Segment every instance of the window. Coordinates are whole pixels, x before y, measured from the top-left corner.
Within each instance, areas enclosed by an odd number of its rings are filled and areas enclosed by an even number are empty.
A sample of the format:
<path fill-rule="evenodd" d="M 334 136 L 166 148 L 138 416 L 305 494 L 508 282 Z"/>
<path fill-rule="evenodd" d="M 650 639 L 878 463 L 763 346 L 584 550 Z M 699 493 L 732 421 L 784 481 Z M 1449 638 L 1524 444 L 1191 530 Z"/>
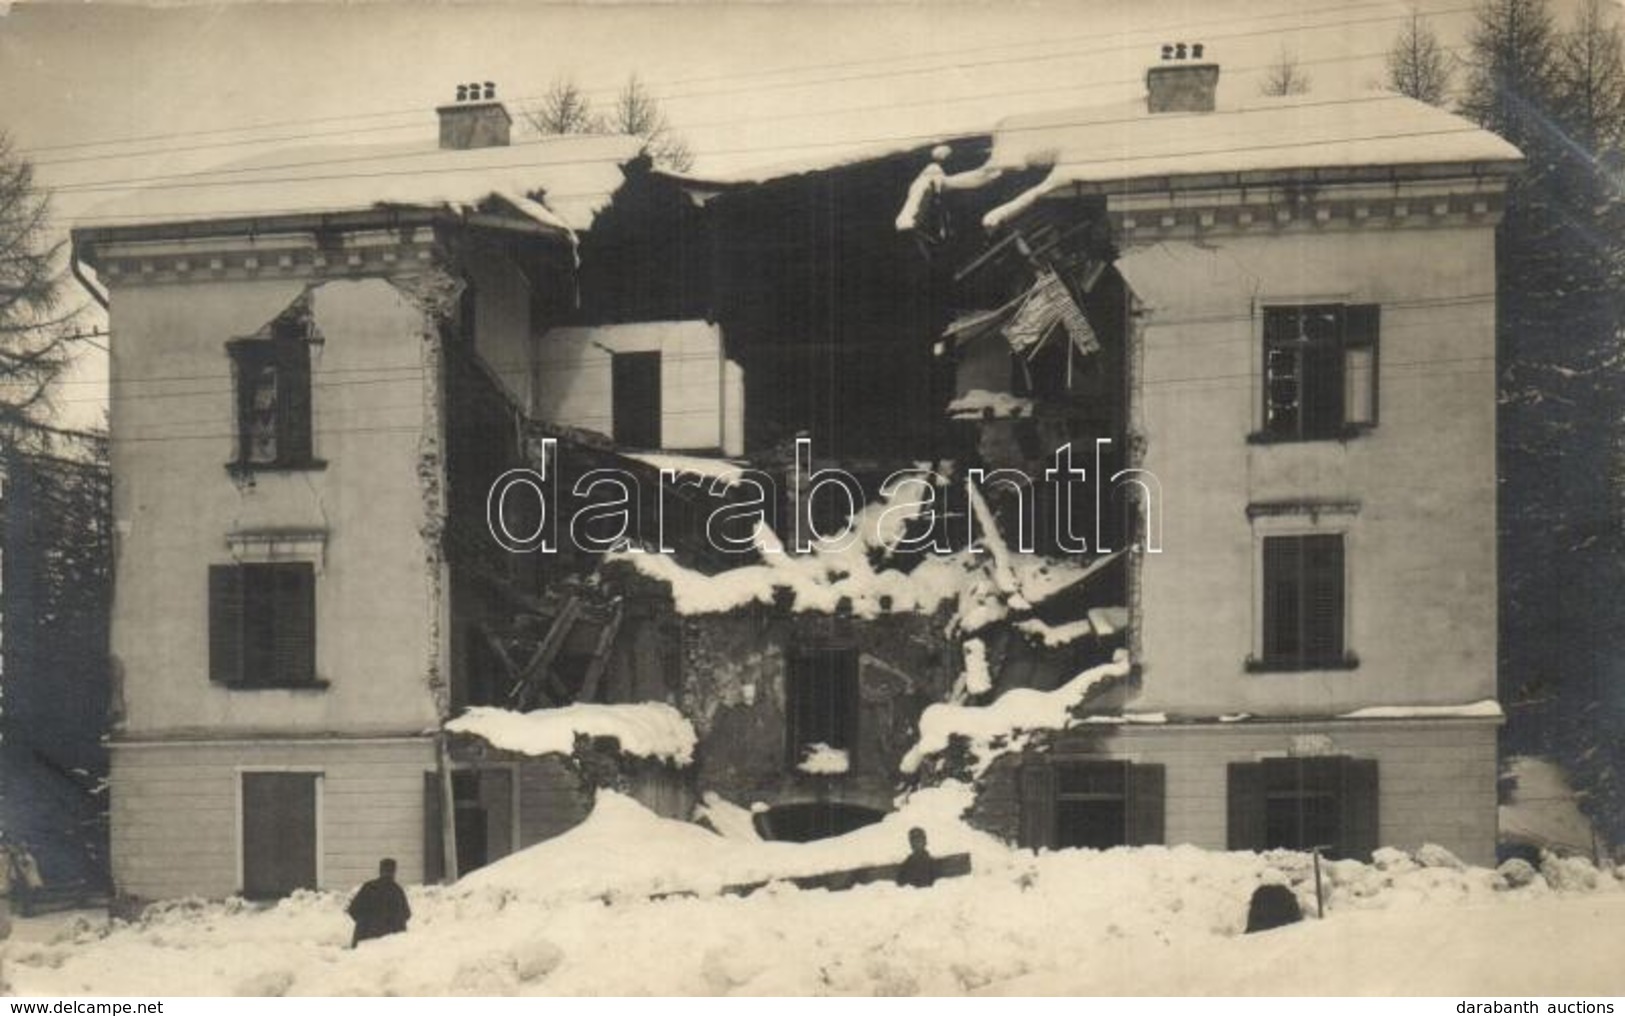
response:
<path fill-rule="evenodd" d="M 234 688 L 320 687 L 315 668 L 315 570 L 311 563 L 273 563 L 211 566 L 209 578 L 210 681 Z"/>
<path fill-rule="evenodd" d="M 1350 666 L 1352 659 L 1345 650 L 1345 592 L 1344 537 L 1341 533 L 1264 537 L 1263 546 L 1262 658 L 1256 664 L 1266 669 L 1330 669 Z"/>
<path fill-rule="evenodd" d="M 1339 756 L 1269 758 L 1257 763 L 1231 763 L 1228 774 L 1229 848 L 1235 850 L 1289 849 L 1305 851 L 1321 846 L 1333 858 L 1368 858 L 1378 844 L 1378 790 L 1376 761 Z"/>
<path fill-rule="evenodd" d="M 856 746 L 859 696 L 857 651 L 850 648 L 799 649 L 791 653 L 788 662 L 786 704 L 789 764 L 793 767 L 800 764 L 809 746 L 821 744 L 851 753 Z"/>
<path fill-rule="evenodd" d="M 1033 758 L 1020 769 L 1020 841 L 1023 846 L 1048 849 L 1075 847 L 1102 849 L 1127 845 L 1161 844 L 1164 840 L 1165 768 L 1159 764 L 1140 764 L 1111 760 L 1073 760 Z"/>
<path fill-rule="evenodd" d="M 1377 363 L 1379 308 L 1375 305 L 1321 304 L 1317 305 L 1264 308 L 1264 385 L 1263 440 L 1298 441 L 1344 438 L 1375 425 L 1377 418 Z"/>
<path fill-rule="evenodd" d="M 246 469 L 303 468 L 313 465 L 310 363 L 306 328 L 302 323 L 280 321 L 273 325 L 271 338 L 235 340 L 228 345 L 236 381 L 238 446 L 234 467 Z"/>
<path fill-rule="evenodd" d="M 661 355 L 658 351 L 637 353 L 617 353 L 612 355 L 612 438 L 617 445 L 632 448 L 655 449 L 661 447 Z"/>

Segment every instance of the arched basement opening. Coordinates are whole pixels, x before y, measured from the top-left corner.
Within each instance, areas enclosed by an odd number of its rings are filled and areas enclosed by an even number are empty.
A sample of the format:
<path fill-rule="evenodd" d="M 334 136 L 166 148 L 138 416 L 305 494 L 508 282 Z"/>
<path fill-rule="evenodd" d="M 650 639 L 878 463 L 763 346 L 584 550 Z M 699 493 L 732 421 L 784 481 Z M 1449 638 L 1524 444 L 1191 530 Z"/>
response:
<path fill-rule="evenodd" d="M 758 832 L 764 839 L 797 842 L 808 842 L 841 835 L 877 822 L 884 816 L 885 812 L 857 805 L 829 802 L 808 802 L 774 807 L 754 815 L 754 823 Z"/>

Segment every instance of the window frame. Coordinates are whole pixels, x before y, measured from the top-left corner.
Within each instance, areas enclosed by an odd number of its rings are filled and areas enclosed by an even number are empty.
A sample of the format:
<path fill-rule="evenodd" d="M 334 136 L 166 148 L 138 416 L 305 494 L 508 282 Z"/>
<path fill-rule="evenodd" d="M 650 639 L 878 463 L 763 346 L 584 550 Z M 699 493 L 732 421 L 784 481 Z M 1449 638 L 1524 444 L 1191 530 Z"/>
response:
<path fill-rule="evenodd" d="M 315 412 L 310 349 L 313 342 L 305 329 L 294 325 L 273 328 L 273 335 L 233 339 L 225 343 L 232 369 L 234 452 L 228 468 L 235 473 L 309 470 L 324 468 L 326 464 L 315 456 Z M 254 427 L 252 422 L 254 386 L 249 385 L 251 377 L 268 370 L 276 386 L 274 409 L 276 446 L 274 456 L 267 460 L 256 459 L 253 444 Z"/>
<path fill-rule="evenodd" d="M 210 566 L 207 599 L 208 664 L 207 674 L 210 684 L 232 691 L 297 690 L 323 690 L 330 684 L 320 677 L 318 666 L 318 568 L 311 561 L 236 561 Z M 298 574 L 298 592 L 304 602 L 295 608 L 307 622 L 300 666 L 306 676 L 287 678 L 279 669 L 282 653 L 274 615 L 283 592 L 278 576 Z M 250 651 L 247 621 L 249 614 L 267 601 L 273 614 L 269 648 L 261 647 L 256 659 L 268 660 L 264 672 L 250 673 Z M 254 581 L 266 584 L 251 594 L 250 574 L 260 576 Z"/>
<path fill-rule="evenodd" d="M 1266 515 L 1254 519 L 1253 586 L 1254 621 L 1251 639 L 1252 649 L 1245 661 L 1245 671 L 1252 673 L 1298 673 L 1354 670 L 1360 666 L 1360 658 L 1353 648 L 1355 631 L 1353 606 L 1356 588 L 1356 552 L 1359 545 L 1354 511 L 1336 506 L 1315 505 L 1304 508 L 1315 513 L 1305 517 L 1294 515 Z M 1302 649 L 1294 656 L 1270 653 L 1270 589 L 1267 557 L 1268 540 L 1336 537 L 1341 540 L 1340 644 L 1335 652 L 1313 655 Z M 1299 589 L 1299 613 L 1301 617 L 1309 594 L 1307 589 Z M 1322 525 L 1321 516 L 1331 514 L 1335 521 Z M 1300 646 L 1307 644 L 1300 637 Z"/>
<path fill-rule="evenodd" d="M 1256 399 L 1257 425 L 1248 442 L 1262 444 L 1346 441 L 1376 429 L 1380 419 L 1381 304 L 1332 299 L 1276 300 L 1260 306 L 1258 344 L 1260 352 L 1258 394 Z M 1304 354 L 1316 349 L 1329 350 L 1335 354 L 1327 359 L 1335 364 L 1336 384 L 1319 386 L 1337 400 L 1336 423 L 1309 423 L 1304 412 L 1306 383 L 1310 368 Z M 1272 355 L 1285 348 L 1296 352 L 1297 420 L 1290 428 L 1272 425 Z M 1335 339 L 1308 340 L 1300 326 L 1299 336 L 1305 338 L 1304 343 L 1290 342 L 1275 335 L 1278 316 L 1295 313 L 1302 317 L 1319 310 L 1336 312 Z M 1350 389 L 1356 374 L 1350 365 L 1356 354 L 1369 351 L 1365 371 L 1366 418 L 1352 418 L 1355 400 Z"/>

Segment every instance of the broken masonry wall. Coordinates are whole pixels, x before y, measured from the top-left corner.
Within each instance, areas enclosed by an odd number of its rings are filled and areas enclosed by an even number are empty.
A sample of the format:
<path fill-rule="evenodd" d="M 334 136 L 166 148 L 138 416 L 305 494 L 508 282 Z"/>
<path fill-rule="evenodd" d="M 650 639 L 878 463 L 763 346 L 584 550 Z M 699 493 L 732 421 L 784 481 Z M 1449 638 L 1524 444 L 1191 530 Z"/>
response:
<path fill-rule="evenodd" d="M 111 394 L 115 521 L 118 545 L 112 642 L 124 679 L 125 717 L 117 736 L 128 739 L 196 730 L 217 734 L 417 733 L 436 720 L 435 704 L 424 680 L 425 615 L 432 593 L 421 557 L 423 502 L 418 473 L 424 390 L 420 310 L 385 281 L 214 280 L 115 286 Z M 209 682 L 207 567 L 239 560 L 228 534 L 303 533 L 283 551 L 314 556 L 317 568 L 316 671 L 325 688 L 232 691 Z M 313 439 L 318 468 L 233 474 L 227 467 L 237 458 L 235 385 L 227 341 L 253 335 L 308 292 L 319 341 L 311 346 Z"/>
<path fill-rule="evenodd" d="M 898 762 L 916 741 L 918 716 L 926 705 L 946 698 L 959 670 L 958 650 L 943 634 L 940 618 L 900 613 L 868 622 L 814 614 L 782 614 L 769 606 L 682 619 L 682 684 L 680 708 L 695 726 L 700 738 L 693 767 L 697 790 L 713 791 L 742 806 L 824 802 L 855 805 L 888 812 L 899 787 Z M 848 748 L 850 767 L 846 773 L 816 775 L 797 771 L 789 740 L 786 698 L 789 654 L 801 648 L 844 648 L 856 653 L 858 680 L 855 737 Z"/>

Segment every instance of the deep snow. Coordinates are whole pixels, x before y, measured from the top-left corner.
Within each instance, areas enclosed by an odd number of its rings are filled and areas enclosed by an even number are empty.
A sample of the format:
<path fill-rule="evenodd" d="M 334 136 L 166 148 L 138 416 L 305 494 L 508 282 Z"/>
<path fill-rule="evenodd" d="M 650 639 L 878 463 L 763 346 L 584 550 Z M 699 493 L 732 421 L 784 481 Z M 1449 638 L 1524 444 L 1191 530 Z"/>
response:
<path fill-rule="evenodd" d="M 577 829 L 475 873 L 454 887 L 414 888 L 410 932 L 349 950 L 343 893 L 305 893 L 263 910 L 238 901 L 169 903 L 129 925 L 77 918 L 42 943 L 28 926 L 9 947 L 5 970 L 14 990 L 26 994 L 753 994 L 1074 993 L 1101 994 L 1617 994 L 1625 991 L 1617 950 L 1625 922 L 1625 893 L 1611 872 L 1576 879 L 1574 862 L 1549 869 L 1558 891 L 1541 879 L 1514 890 L 1493 870 L 1466 868 L 1440 850 L 1380 853 L 1377 864 L 1328 863 L 1329 916 L 1259 936 L 1240 936 L 1248 895 L 1263 881 L 1286 881 L 1313 913 L 1313 880 L 1306 856 L 1210 853 L 1186 847 L 1025 854 L 968 829 L 955 819 L 967 799 L 963 786 L 921 792 L 887 820 L 844 837 L 805 845 L 754 842 L 655 817 L 628 799 L 604 792 L 592 817 Z M 969 851 L 976 871 L 924 891 L 877 884 L 842 892 L 799 891 L 781 883 L 742 898 L 715 893 L 725 883 L 902 858 L 908 826 L 927 827 L 934 853 Z"/>

